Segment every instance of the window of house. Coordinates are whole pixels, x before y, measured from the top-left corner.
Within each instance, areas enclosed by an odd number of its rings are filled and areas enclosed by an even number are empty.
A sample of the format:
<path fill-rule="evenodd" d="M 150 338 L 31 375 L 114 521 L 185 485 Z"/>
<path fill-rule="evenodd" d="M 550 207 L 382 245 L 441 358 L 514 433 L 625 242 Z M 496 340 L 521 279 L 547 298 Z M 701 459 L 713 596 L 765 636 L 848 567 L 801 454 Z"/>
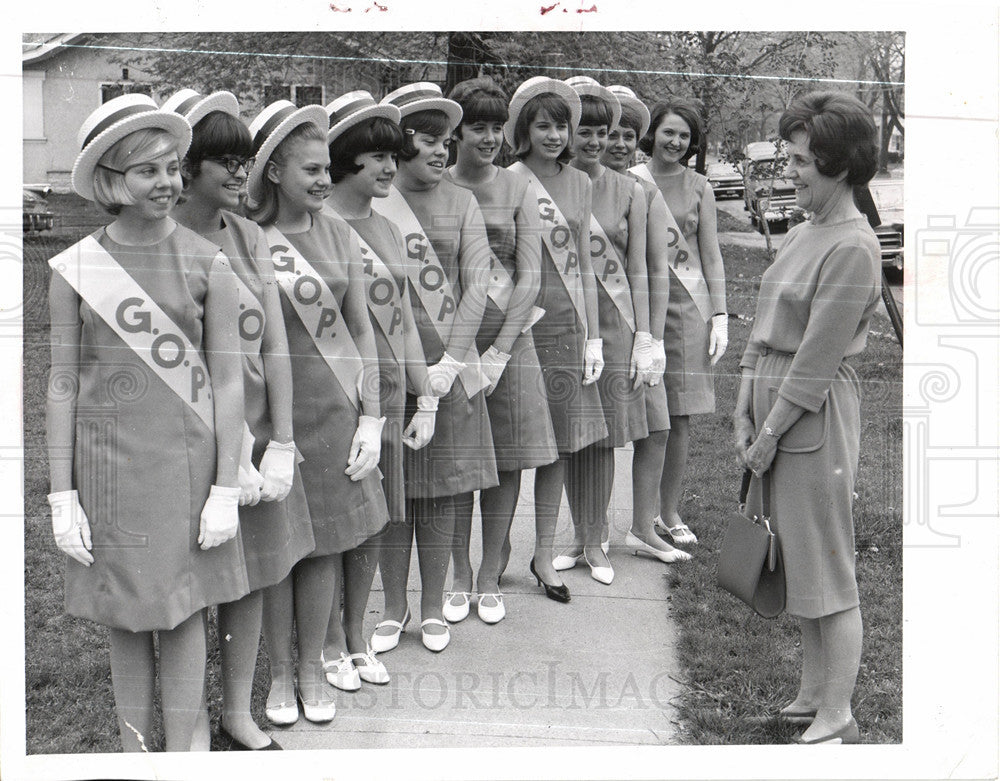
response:
<path fill-rule="evenodd" d="M 263 104 L 266 106 L 278 100 L 291 100 L 291 85 L 265 85 L 264 90 L 264 99 Z"/>
<path fill-rule="evenodd" d="M 152 86 L 148 84 L 121 82 L 114 83 L 105 83 L 101 85 L 101 98 L 103 103 L 125 94 L 139 93 L 152 96 Z"/>
<path fill-rule="evenodd" d="M 323 105 L 323 90 L 322 86 L 317 86 L 297 85 L 295 88 L 295 102 L 298 107 L 315 104 Z"/>

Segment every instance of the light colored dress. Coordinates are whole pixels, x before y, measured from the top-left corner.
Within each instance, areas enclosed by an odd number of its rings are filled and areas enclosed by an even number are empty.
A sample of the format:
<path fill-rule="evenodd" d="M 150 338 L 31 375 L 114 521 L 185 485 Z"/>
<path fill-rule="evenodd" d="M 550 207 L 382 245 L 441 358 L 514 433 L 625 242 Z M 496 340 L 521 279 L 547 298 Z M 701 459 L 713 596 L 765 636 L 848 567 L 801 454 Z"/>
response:
<path fill-rule="evenodd" d="M 754 369 L 753 416 L 758 432 L 779 396 L 807 410 L 782 437 L 770 472 L 772 525 L 778 536 L 785 565 L 788 613 L 807 618 L 816 618 L 846 610 L 859 604 L 855 573 L 852 504 L 859 453 L 860 426 L 858 377 L 845 359 L 860 353 L 866 344 L 870 320 L 881 299 L 879 242 L 864 217 L 821 227 L 807 222 L 790 230 L 776 258 L 762 277 L 755 320 L 740 367 Z M 760 482 L 754 479 L 748 499 L 748 515 L 761 512 Z"/>

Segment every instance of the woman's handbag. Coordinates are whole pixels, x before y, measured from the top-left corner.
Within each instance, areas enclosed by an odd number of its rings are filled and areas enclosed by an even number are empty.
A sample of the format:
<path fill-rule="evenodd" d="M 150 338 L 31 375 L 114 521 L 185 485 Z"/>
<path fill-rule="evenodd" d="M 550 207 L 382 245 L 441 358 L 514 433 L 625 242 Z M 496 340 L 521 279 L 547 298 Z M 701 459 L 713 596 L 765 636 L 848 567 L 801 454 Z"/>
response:
<path fill-rule="evenodd" d="M 748 518 L 743 513 L 752 475 L 747 469 L 743 476 L 740 499 L 740 513 L 731 518 L 722 546 L 718 568 L 718 582 L 720 586 L 750 606 L 761 616 L 767 618 L 777 617 L 784 610 L 786 596 L 784 571 L 779 540 L 770 527 L 770 470 L 762 480 L 763 517 Z"/>

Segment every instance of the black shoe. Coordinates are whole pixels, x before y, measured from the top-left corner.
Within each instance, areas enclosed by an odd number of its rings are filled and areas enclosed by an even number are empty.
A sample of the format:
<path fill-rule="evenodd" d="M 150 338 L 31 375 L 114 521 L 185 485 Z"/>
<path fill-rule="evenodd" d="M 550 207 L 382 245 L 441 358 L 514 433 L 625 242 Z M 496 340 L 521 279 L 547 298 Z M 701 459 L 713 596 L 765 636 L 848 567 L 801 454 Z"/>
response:
<path fill-rule="evenodd" d="M 225 746 L 225 750 L 234 751 L 252 751 L 259 750 L 263 751 L 270 750 L 283 750 L 281 745 L 272 739 L 268 744 L 258 749 L 253 749 L 240 741 L 229 733 L 224 727 L 220 727 L 220 735 L 223 739 Z"/>
<path fill-rule="evenodd" d="M 544 587 L 545 593 L 548 598 L 562 603 L 568 603 L 570 600 L 570 593 L 568 588 L 565 584 L 557 586 L 551 585 L 543 581 L 537 572 L 532 558 L 529 565 L 529 569 L 532 575 L 536 578 L 537 584 Z"/>

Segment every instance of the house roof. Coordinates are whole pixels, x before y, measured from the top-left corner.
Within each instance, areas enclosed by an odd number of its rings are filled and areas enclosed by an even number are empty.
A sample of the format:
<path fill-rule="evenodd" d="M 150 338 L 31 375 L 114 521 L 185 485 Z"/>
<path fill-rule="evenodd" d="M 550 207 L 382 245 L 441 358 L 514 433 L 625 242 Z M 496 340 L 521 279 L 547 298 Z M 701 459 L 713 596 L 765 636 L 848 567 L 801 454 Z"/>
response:
<path fill-rule="evenodd" d="M 76 42 L 84 38 L 84 33 L 57 33 L 55 34 L 24 34 L 22 42 L 22 67 L 38 64 L 54 56 L 62 51 L 62 47 Z"/>

